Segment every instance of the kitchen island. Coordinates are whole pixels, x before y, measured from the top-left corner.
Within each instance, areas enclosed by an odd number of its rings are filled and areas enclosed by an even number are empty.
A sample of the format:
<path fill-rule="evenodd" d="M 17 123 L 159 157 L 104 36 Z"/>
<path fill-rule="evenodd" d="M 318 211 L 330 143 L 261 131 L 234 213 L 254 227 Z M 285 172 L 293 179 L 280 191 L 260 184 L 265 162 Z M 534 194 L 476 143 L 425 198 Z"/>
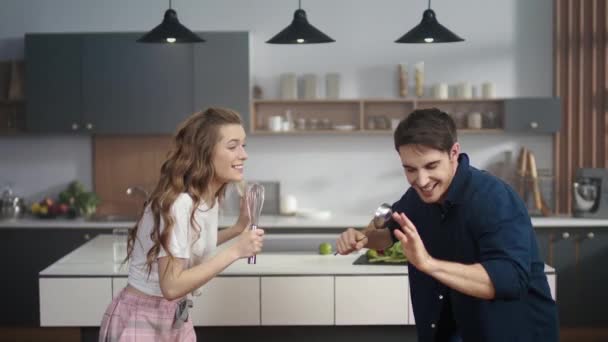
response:
<path fill-rule="evenodd" d="M 134 226 L 134 222 L 98 222 L 82 220 L 24 218 L 17 220 L 0 220 L 0 239 L 7 243 L 2 253 L 3 260 L 21 260 L 19 266 L 12 264 L 7 265 L 6 277 L 21 285 L 16 290 L 11 282 L 0 282 L 0 293 L 4 293 L 3 306 L 0 310 L 0 326 L 40 326 L 39 307 L 39 273 L 61 258 L 100 234 L 111 234 L 115 228 L 124 229 Z M 560 296 L 560 323 L 569 326 L 606 326 L 608 318 L 600 312 L 608 303 L 608 294 L 593 288 L 608 281 L 608 271 L 596 268 L 608 255 L 608 220 L 561 217 L 532 217 L 543 261 L 559 270 L 560 277 L 556 280 Z M 266 251 L 314 253 L 321 242 L 334 242 L 340 232 L 347 226 L 361 227 L 366 225 L 371 217 L 335 213 L 328 219 L 315 219 L 302 217 L 262 216 L 261 221 L 267 234 L 264 247 Z M 220 217 L 220 226 L 226 226 L 235 221 L 235 217 Z"/>
<path fill-rule="evenodd" d="M 381 326 L 389 339 L 390 331 L 395 333 L 396 340 L 415 333 L 411 325 L 415 324 L 410 304 L 410 295 L 407 278 L 407 268 L 403 265 L 352 265 L 362 252 L 346 256 L 320 255 L 309 252 L 270 252 L 258 254 L 257 265 L 248 265 L 245 259 L 237 261 L 201 289 L 201 295 L 194 298 L 194 307 L 191 312 L 192 322 L 204 332 L 210 327 L 230 327 L 233 332 L 244 327 L 261 327 L 252 331 L 262 334 L 274 334 L 279 327 L 300 327 L 298 334 L 318 334 L 323 331 L 333 334 L 332 340 L 346 340 L 350 334 L 372 334 Z M 101 234 L 40 272 L 40 308 L 41 326 L 48 327 L 70 326 L 85 327 L 98 327 L 103 312 L 110 301 L 126 284 L 127 267 L 115 261 L 114 248 L 119 244 L 112 235 Z M 547 265 L 545 270 L 555 297 L 555 270 Z"/>

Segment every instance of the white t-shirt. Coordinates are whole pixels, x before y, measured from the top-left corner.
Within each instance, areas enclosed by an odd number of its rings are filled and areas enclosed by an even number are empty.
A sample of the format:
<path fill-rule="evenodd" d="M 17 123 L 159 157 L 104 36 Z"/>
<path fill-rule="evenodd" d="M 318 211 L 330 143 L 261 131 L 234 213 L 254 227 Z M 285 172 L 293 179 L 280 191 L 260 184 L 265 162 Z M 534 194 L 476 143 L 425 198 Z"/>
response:
<path fill-rule="evenodd" d="M 193 201 L 187 193 L 181 193 L 170 208 L 174 219 L 174 223 L 169 242 L 169 249 L 175 258 L 188 259 L 188 268 L 200 263 L 214 253 L 217 243 L 218 221 L 218 202 L 210 209 L 205 203 L 201 203 L 195 213 L 195 219 L 200 229 L 200 236 L 196 241 L 196 228 L 191 225 L 190 218 Z M 134 243 L 133 252 L 129 263 L 128 284 L 147 294 L 155 296 L 162 296 L 159 282 L 158 269 L 158 261 L 154 260 L 149 275 L 146 263 L 148 252 L 153 245 L 150 235 L 154 225 L 153 213 L 148 205 L 138 225 L 137 238 Z M 161 247 L 158 257 L 168 256 L 166 251 Z M 160 232 L 164 230 L 164 222 L 161 215 Z"/>

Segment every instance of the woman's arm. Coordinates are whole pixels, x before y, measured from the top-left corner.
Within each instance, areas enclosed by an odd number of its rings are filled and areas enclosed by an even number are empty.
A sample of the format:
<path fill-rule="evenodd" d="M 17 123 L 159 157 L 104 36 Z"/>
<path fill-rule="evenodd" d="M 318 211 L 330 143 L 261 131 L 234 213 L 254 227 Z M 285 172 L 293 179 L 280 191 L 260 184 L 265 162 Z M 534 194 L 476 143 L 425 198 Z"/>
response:
<path fill-rule="evenodd" d="M 225 242 L 230 240 L 242 233 L 247 226 L 248 225 L 236 222 L 238 223 L 228 228 L 223 229 L 218 231 L 218 235 L 217 244 L 218 246 L 224 243 Z"/>
<path fill-rule="evenodd" d="M 245 198 L 241 196 L 240 203 L 240 209 L 239 216 L 238 220 L 236 224 L 228 228 L 223 229 L 218 232 L 218 237 L 217 244 L 218 246 L 227 241 L 228 241 L 237 236 L 247 228 L 249 224 L 249 216 Z"/>
<path fill-rule="evenodd" d="M 251 256 L 261 251 L 264 232 L 261 228 L 254 231 L 244 231 L 240 234 L 239 239 L 236 243 L 225 249 L 206 261 L 191 268 L 187 269 L 186 266 L 187 259 L 163 257 L 158 258 L 158 269 L 161 292 L 166 299 L 173 300 L 184 296 L 196 289 L 204 285 L 236 260 L 240 258 Z"/>

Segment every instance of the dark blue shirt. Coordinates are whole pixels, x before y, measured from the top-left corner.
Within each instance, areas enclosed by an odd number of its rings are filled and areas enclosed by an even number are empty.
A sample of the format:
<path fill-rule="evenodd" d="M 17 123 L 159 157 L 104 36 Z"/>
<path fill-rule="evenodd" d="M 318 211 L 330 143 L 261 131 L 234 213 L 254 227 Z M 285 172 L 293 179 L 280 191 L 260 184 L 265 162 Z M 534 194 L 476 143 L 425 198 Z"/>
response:
<path fill-rule="evenodd" d="M 556 305 L 550 294 L 548 282 L 544 272 L 544 263 L 540 259 L 535 235 L 527 209 L 523 202 L 510 186 L 490 174 L 472 167 L 466 154 L 460 154 L 456 173 L 442 204 L 427 204 L 422 201 L 414 189 L 410 188 L 392 208 L 397 212 L 403 212 L 412 220 L 429 254 L 437 259 L 465 264 L 480 263 L 486 270 L 495 288 L 495 299 L 488 300 L 472 297 L 451 289 L 412 266 L 408 266 L 413 308 L 419 341 L 434 342 L 439 330 L 441 336 L 460 335 L 464 342 L 490 342 L 503 341 L 538 342 L 558 342 L 558 322 Z M 395 221 L 389 223 L 389 229 L 397 229 Z M 444 337 L 445 341 L 452 340 Z"/>

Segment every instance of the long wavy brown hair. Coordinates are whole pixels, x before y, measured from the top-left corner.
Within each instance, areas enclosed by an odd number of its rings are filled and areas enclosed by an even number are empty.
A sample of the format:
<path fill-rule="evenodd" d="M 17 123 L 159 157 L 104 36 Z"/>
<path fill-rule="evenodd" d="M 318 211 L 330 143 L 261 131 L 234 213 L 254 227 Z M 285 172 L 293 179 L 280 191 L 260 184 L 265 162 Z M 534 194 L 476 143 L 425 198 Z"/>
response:
<path fill-rule="evenodd" d="M 147 203 L 147 207 L 153 212 L 154 226 L 150 235 L 153 245 L 147 253 L 147 266 L 149 272 L 162 247 L 170 258 L 174 259 L 169 249 L 169 241 L 175 220 L 171 212 L 172 205 L 181 193 L 188 193 L 194 202 L 190 216 L 191 225 L 200 234 L 200 228 L 194 218 L 195 213 L 211 183 L 215 176 L 215 171 L 213 166 L 214 148 L 221 139 L 220 132 L 220 126 L 234 124 L 243 124 L 238 112 L 224 108 L 209 108 L 202 112 L 194 113 L 179 126 L 172 140 L 172 145 L 167 158 L 161 167 L 159 180 Z M 129 231 L 126 262 L 131 258 L 138 230 L 139 222 Z M 214 207 L 216 199 L 221 200 L 225 194 L 226 184 L 223 184 L 213 196 L 213 203 L 207 203 L 209 208 Z M 161 232 L 161 216 L 164 226 Z"/>

